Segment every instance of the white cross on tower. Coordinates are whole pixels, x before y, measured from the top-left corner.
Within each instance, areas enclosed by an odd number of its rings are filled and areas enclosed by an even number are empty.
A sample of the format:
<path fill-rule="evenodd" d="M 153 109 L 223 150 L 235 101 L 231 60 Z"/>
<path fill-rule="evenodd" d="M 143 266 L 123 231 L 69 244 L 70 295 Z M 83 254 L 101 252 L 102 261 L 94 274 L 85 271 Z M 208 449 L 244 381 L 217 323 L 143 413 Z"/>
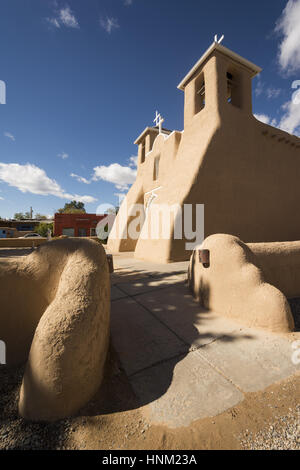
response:
<path fill-rule="evenodd" d="M 159 114 L 157 110 L 156 112 L 156 116 L 153 122 L 155 122 L 156 126 L 158 126 L 159 130 L 159 134 L 163 133 L 162 132 L 162 124 L 164 121 L 165 120 L 161 117 L 160 112 Z"/>
<path fill-rule="evenodd" d="M 219 43 L 219 44 L 223 41 L 224 37 L 224 36 L 223 34 L 219 40 L 217 35 L 217 33 L 214 37 L 214 41 L 215 43 Z"/>

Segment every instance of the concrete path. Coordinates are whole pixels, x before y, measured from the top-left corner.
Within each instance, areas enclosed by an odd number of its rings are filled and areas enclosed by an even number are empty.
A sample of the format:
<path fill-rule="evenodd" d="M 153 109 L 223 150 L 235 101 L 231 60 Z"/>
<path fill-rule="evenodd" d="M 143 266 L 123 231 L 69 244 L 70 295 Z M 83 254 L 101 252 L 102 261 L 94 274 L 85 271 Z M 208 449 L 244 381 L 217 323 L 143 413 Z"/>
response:
<path fill-rule="evenodd" d="M 129 252 L 114 256 L 115 271 L 112 277 L 112 308 L 111 317 L 112 341 L 131 384 L 152 423 L 164 424 L 170 427 L 186 426 L 197 419 L 216 415 L 234 406 L 243 400 L 245 393 L 260 390 L 297 372 L 298 366 L 294 365 L 291 357 L 293 352 L 292 343 L 295 339 L 295 334 L 281 336 L 245 328 L 238 324 L 201 308 L 193 299 L 189 292 L 185 281 L 188 262 L 162 265 L 135 260 Z"/>

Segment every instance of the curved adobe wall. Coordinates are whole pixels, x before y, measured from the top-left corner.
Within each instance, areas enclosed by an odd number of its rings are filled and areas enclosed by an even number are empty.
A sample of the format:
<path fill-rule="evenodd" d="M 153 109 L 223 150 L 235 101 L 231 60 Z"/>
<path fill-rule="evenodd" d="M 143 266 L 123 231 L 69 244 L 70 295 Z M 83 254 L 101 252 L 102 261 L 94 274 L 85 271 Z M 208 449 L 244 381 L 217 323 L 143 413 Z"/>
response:
<path fill-rule="evenodd" d="M 294 324 L 287 297 L 300 296 L 300 242 L 244 244 L 239 238 L 230 235 L 218 234 L 208 237 L 193 253 L 190 260 L 188 277 L 190 287 L 194 295 L 204 306 L 221 314 L 239 321 L 246 326 L 264 328 L 274 332 L 286 332 L 294 330 Z M 209 249 L 210 263 L 209 267 L 205 268 L 199 260 L 199 249 Z"/>
<path fill-rule="evenodd" d="M 5 341 L 7 350 L 7 365 L 20 364 L 28 359 L 21 389 L 19 405 L 19 412 L 25 418 L 32 420 L 56 420 L 74 413 L 90 399 L 97 390 L 102 380 L 109 338 L 110 287 L 108 266 L 104 249 L 101 245 L 89 240 L 62 239 L 47 243 L 26 257 L 0 260 L 0 293 L 2 304 L 0 319 L 1 339 Z"/>

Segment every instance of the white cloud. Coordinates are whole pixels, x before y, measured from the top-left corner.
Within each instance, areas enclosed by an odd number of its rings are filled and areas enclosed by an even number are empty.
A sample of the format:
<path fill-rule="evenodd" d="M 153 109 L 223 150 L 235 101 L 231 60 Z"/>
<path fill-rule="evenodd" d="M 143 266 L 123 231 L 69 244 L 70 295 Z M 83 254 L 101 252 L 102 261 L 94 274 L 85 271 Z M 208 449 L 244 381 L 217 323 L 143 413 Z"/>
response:
<path fill-rule="evenodd" d="M 85 178 L 73 173 L 71 173 L 70 176 L 74 178 L 79 182 L 85 183 L 86 184 L 90 184 L 91 181 L 90 181 Z"/>
<path fill-rule="evenodd" d="M 106 19 L 101 18 L 100 20 L 100 24 L 105 31 L 110 34 L 112 31 L 113 30 L 119 28 L 119 26 L 118 19 L 110 17 L 106 17 Z"/>
<path fill-rule="evenodd" d="M 269 99 L 275 99 L 279 97 L 281 93 L 282 90 L 277 88 L 270 87 L 266 89 L 266 94 Z"/>
<path fill-rule="evenodd" d="M 265 83 L 261 80 L 260 75 L 260 73 L 257 77 L 257 80 L 254 92 L 257 98 L 258 97 L 262 95 L 266 95 L 268 99 L 274 99 L 278 98 L 282 91 L 281 89 L 270 86 L 267 89 Z"/>
<path fill-rule="evenodd" d="M 61 187 L 54 179 L 50 179 L 46 174 L 44 170 L 32 164 L 26 163 L 28 164 L 23 165 L 16 163 L 12 163 L 8 164 L 4 163 L 0 163 L 0 180 L 19 190 L 24 193 L 30 193 L 40 195 L 50 195 L 65 199 L 75 200 L 87 203 L 95 202 L 97 199 L 91 196 L 82 196 L 75 194 L 70 194 L 66 192 Z"/>
<path fill-rule="evenodd" d="M 133 1 L 134 0 L 124 0 L 124 4 L 125 6 L 129 6 L 132 5 Z"/>
<path fill-rule="evenodd" d="M 294 134 L 300 136 L 300 89 L 294 93 L 291 101 L 286 103 L 282 107 L 284 113 L 278 126 L 283 130 L 290 133 L 290 134 Z"/>
<path fill-rule="evenodd" d="M 4 200 L 4 198 L 2 197 L 0 197 L 0 200 Z"/>
<path fill-rule="evenodd" d="M 300 0 L 289 0 L 286 6 L 276 24 L 275 31 L 284 36 L 279 47 L 279 62 L 281 69 L 289 74 L 298 71 L 300 68 L 300 17 Z"/>
<path fill-rule="evenodd" d="M 8 132 L 4 132 L 4 136 L 10 139 L 10 140 L 14 141 L 16 140 L 14 136 L 10 133 Z"/>
<path fill-rule="evenodd" d="M 271 126 L 276 127 L 277 127 L 277 122 L 275 118 L 272 119 L 272 118 L 265 114 L 254 114 L 254 117 L 260 121 Z"/>
<path fill-rule="evenodd" d="M 69 156 L 70 155 L 64 152 L 61 153 L 57 155 L 57 156 L 62 159 L 64 160 L 68 158 Z"/>
<path fill-rule="evenodd" d="M 132 155 L 129 159 L 129 166 L 133 168 L 136 168 L 137 166 L 138 160 L 138 156 L 133 155 L 133 157 Z"/>
<path fill-rule="evenodd" d="M 69 6 L 66 6 L 66 7 L 60 10 L 59 13 L 59 18 L 62 24 L 63 24 L 68 27 L 73 28 L 79 28 L 79 24 L 75 16 L 72 12 Z"/>
<path fill-rule="evenodd" d="M 260 78 L 260 74 L 258 75 L 257 76 L 257 83 L 255 89 L 255 94 L 256 96 L 260 96 L 264 90 L 263 85 L 263 83 Z"/>
<path fill-rule="evenodd" d="M 61 26 L 65 26 L 69 28 L 79 29 L 79 24 L 74 14 L 69 6 L 64 7 L 66 8 L 61 8 L 60 10 L 56 11 L 56 16 L 51 18 L 47 18 L 47 20 L 53 27 L 60 28 Z"/>
<path fill-rule="evenodd" d="M 47 18 L 47 21 L 53 26 L 57 28 L 60 28 L 60 24 L 58 20 L 55 18 Z"/>
<path fill-rule="evenodd" d="M 270 117 L 264 114 L 254 114 L 254 117 L 258 120 L 266 124 L 269 124 L 271 120 Z"/>
<path fill-rule="evenodd" d="M 99 180 L 103 180 L 114 184 L 118 190 L 124 191 L 128 189 L 129 185 L 133 184 L 136 178 L 136 169 L 129 167 L 122 166 L 117 163 L 106 166 L 98 166 L 94 168 L 94 174 L 92 179 L 95 181 Z"/>

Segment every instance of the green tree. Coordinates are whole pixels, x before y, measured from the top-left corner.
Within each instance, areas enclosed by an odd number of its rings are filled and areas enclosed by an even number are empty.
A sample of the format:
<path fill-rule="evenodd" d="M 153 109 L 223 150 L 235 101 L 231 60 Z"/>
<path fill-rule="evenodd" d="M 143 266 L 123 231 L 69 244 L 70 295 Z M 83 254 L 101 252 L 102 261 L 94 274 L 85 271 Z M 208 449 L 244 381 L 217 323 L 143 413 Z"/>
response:
<path fill-rule="evenodd" d="M 47 218 L 48 217 L 39 213 L 36 213 L 35 218 L 35 219 L 40 220 L 46 220 Z"/>
<path fill-rule="evenodd" d="M 52 236 L 53 234 L 53 223 L 47 223 L 41 222 L 37 227 L 36 225 L 35 232 L 37 233 L 43 237 L 47 237 L 48 231 L 49 228 L 51 231 Z"/>
<path fill-rule="evenodd" d="M 84 208 L 84 203 L 80 202 L 78 202 L 74 200 L 69 203 L 65 203 L 65 204 L 64 208 L 58 209 L 58 213 L 86 213 L 85 206 Z"/>
<path fill-rule="evenodd" d="M 14 219 L 18 220 L 22 220 L 25 219 L 25 215 L 21 212 L 17 213 L 14 214 Z"/>

